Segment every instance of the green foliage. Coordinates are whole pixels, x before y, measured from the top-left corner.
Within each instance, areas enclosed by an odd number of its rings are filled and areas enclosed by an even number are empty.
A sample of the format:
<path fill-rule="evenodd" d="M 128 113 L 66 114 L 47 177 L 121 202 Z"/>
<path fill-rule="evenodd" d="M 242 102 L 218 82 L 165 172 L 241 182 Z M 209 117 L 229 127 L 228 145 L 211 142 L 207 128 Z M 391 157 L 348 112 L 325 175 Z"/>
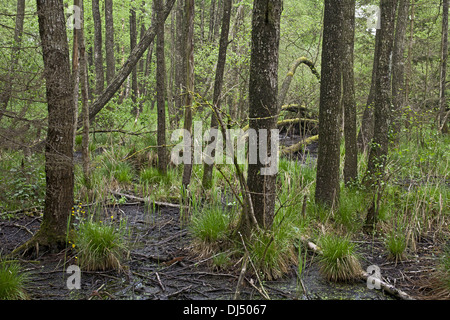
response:
<path fill-rule="evenodd" d="M 292 229 L 290 229 L 284 226 L 282 226 L 271 231 L 255 232 L 249 242 L 248 249 L 252 260 L 261 274 L 264 278 L 270 280 L 279 278 L 288 272 L 291 265 L 297 263 L 297 256 L 294 249 L 295 234 Z"/>
<path fill-rule="evenodd" d="M 391 233 L 387 235 L 385 242 L 386 247 L 389 253 L 389 257 L 394 260 L 397 261 L 401 260 L 405 257 L 406 241 L 405 233 L 402 230 L 398 231 L 396 230 L 391 232 Z"/>
<path fill-rule="evenodd" d="M 31 280 L 29 273 L 24 271 L 18 262 L 14 261 L 10 261 L 2 260 L 0 256 L 0 300 L 25 300 L 29 298 L 26 292 L 26 288 L 29 284 Z"/>
<path fill-rule="evenodd" d="M 190 227 L 193 236 L 202 242 L 212 244 L 226 239 L 228 235 L 230 223 L 230 214 L 226 212 L 217 204 L 214 204 L 204 208 L 199 208 L 193 212 Z"/>
<path fill-rule="evenodd" d="M 359 277 L 361 272 L 361 266 L 355 251 L 355 245 L 346 237 L 341 237 L 334 235 L 325 235 L 320 240 L 319 244 L 322 254 L 319 258 L 320 272 L 330 281 L 336 282 L 341 281 L 348 281 L 353 280 Z"/>
<path fill-rule="evenodd" d="M 6 157 L 0 162 L 0 208 L 6 211 L 37 206 L 39 207 L 44 204 L 45 194 L 45 184 L 46 186 L 43 158 L 41 155 L 34 155 L 29 158 L 25 158 L 18 152 L 14 152 L 4 156 Z"/>
<path fill-rule="evenodd" d="M 77 233 L 75 243 L 71 246 L 75 249 L 80 266 L 85 270 L 121 270 L 122 266 L 122 262 L 127 249 L 125 238 L 124 224 L 117 227 L 109 223 L 100 221 L 96 222 L 92 221 L 83 221 L 79 226 Z"/>

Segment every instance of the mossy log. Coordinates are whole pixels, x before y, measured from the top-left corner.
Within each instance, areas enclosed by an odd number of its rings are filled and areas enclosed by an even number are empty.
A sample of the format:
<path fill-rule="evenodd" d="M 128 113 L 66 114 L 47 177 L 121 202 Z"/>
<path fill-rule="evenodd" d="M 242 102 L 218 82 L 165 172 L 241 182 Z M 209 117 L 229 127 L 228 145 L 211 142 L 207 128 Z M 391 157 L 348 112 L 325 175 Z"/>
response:
<path fill-rule="evenodd" d="M 291 154 L 295 152 L 297 152 L 301 150 L 308 145 L 314 142 L 318 141 L 319 136 L 317 135 L 307 138 L 302 140 L 297 143 L 285 148 L 281 149 L 279 155 L 281 156 Z"/>
<path fill-rule="evenodd" d="M 278 121 L 277 124 L 278 127 L 286 126 L 302 122 L 314 124 L 318 125 L 318 120 L 313 119 L 301 118 L 295 118 L 291 119 L 286 119 Z"/>
<path fill-rule="evenodd" d="M 298 113 L 300 112 L 305 113 L 307 112 L 307 108 L 303 106 L 301 106 L 297 104 L 285 104 L 287 105 L 282 105 L 280 109 L 280 113 L 282 111 L 288 111 Z"/>

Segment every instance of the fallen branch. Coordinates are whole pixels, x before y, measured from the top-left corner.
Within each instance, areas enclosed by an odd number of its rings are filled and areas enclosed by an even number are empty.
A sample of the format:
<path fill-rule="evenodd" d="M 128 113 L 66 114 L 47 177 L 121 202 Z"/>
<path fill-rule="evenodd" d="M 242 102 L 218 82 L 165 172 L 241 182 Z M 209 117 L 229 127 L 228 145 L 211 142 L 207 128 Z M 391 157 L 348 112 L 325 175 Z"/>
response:
<path fill-rule="evenodd" d="M 319 137 L 318 135 L 315 135 L 300 141 L 301 142 L 299 142 L 288 147 L 284 148 L 281 150 L 280 151 L 280 156 L 286 155 L 289 154 L 300 151 L 302 149 L 308 145 L 314 142 L 318 141 Z"/>
<path fill-rule="evenodd" d="M 109 192 L 114 195 L 124 197 L 133 200 L 143 203 L 147 202 L 147 203 L 156 205 L 157 206 L 168 207 L 175 208 L 179 209 L 183 207 L 182 205 L 176 204 L 151 200 L 150 198 L 143 198 L 132 195 L 122 193 L 113 191 Z"/>

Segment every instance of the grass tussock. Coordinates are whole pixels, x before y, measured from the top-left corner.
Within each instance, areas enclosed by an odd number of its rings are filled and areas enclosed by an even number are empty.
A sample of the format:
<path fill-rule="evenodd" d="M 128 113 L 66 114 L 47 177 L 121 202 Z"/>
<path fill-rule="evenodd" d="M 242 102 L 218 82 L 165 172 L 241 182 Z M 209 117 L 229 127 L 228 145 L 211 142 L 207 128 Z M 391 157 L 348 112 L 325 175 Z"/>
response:
<path fill-rule="evenodd" d="M 30 281 L 30 277 L 28 273 L 23 271 L 19 263 L 15 261 L 0 261 L 0 300 L 27 300 L 28 296 L 26 292 L 26 287 Z"/>
<path fill-rule="evenodd" d="M 362 269 L 355 251 L 355 245 L 351 243 L 347 237 L 341 237 L 334 235 L 325 235 L 320 240 L 320 246 L 322 253 L 319 257 L 320 272 L 330 281 L 335 282 L 343 282 L 355 280 L 360 276 Z"/>
<path fill-rule="evenodd" d="M 114 226 L 106 223 L 89 221 L 85 221 L 80 224 L 77 234 L 75 244 L 73 245 L 76 250 L 79 263 L 82 269 L 87 271 L 108 270 L 114 269 L 120 271 L 122 268 L 122 262 L 127 251 L 126 243 L 124 239 L 124 232 L 122 227 L 117 228 Z"/>

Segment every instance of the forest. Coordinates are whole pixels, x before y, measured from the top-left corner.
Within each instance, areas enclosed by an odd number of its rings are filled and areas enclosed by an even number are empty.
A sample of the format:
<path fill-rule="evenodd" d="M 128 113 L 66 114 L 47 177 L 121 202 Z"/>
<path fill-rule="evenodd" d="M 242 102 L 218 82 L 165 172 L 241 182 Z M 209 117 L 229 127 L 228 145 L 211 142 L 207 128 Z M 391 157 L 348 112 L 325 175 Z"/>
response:
<path fill-rule="evenodd" d="M 450 164 L 448 46 L 448 0 L 93 0 L 2 0 L 0 23 L 0 300 L 450 300 Z M 256 305 L 239 311 L 256 314 L 265 310 Z M 201 312 L 191 304 L 186 312 Z"/>

